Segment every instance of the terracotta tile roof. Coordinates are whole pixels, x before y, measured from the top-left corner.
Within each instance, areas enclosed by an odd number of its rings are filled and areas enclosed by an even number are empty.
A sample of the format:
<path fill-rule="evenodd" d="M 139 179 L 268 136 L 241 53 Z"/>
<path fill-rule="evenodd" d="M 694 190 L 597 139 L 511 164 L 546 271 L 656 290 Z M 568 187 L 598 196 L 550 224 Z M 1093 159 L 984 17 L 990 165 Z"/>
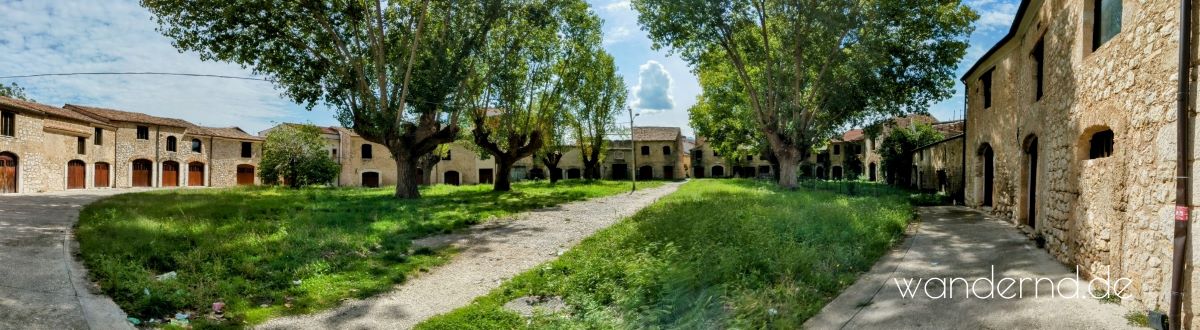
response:
<path fill-rule="evenodd" d="M 856 141 L 865 139 L 864 131 L 861 129 L 852 129 L 843 134 L 840 141 Z"/>
<path fill-rule="evenodd" d="M 637 141 L 674 141 L 678 139 L 681 133 L 681 129 L 678 127 L 648 127 L 638 126 L 633 128 L 633 138 Z"/>
<path fill-rule="evenodd" d="M 65 132 L 71 135 L 89 137 L 94 133 L 86 126 L 82 126 L 88 129 L 81 128 L 77 125 L 70 124 L 60 121 L 52 120 L 48 120 L 43 122 L 43 129 L 54 130 L 61 132 Z"/>
<path fill-rule="evenodd" d="M 932 127 L 936 130 L 943 133 L 944 135 L 949 136 L 961 133 L 964 131 L 964 121 L 960 120 L 954 121 L 940 122 L 932 124 Z"/>
<path fill-rule="evenodd" d="M 187 134 L 209 136 L 232 139 L 247 140 L 251 140 L 260 141 L 265 138 L 252 135 L 237 127 L 227 127 L 221 128 L 215 127 L 193 126 L 187 128 Z"/>
<path fill-rule="evenodd" d="M 16 108 L 57 117 L 80 121 L 91 124 L 104 124 L 105 122 L 94 118 L 61 108 L 56 107 L 33 102 L 24 101 L 18 99 L 0 96 L 0 106 L 4 106 Z"/>
<path fill-rule="evenodd" d="M 140 113 L 103 108 L 66 104 L 64 108 L 76 111 L 96 118 L 100 118 L 111 121 L 116 121 L 138 123 L 186 128 L 195 127 L 195 125 L 183 120 L 179 119 L 159 117 Z"/>

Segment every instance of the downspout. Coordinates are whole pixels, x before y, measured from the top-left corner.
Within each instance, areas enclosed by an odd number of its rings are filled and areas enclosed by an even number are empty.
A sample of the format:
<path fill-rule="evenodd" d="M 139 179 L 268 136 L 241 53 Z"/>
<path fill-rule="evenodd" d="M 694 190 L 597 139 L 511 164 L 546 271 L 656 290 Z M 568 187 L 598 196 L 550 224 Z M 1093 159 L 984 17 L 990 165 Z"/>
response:
<path fill-rule="evenodd" d="M 1178 85 L 1177 98 L 1177 153 L 1176 206 L 1174 226 L 1174 246 L 1172 268 L 1171 291 L 1169 310 L 1169 329 L 1180 329 L 1183 317 L 1181 308 L 1183 295 L 1185 260 L 1189 243 L 1189 221 L 1191 198 L 1191 179 L 1189 175 L 1189 160 L 1191 148 L 1191 139 L 1189 124 L 1191 117 L 1189 104 L 1190 100 L 1191 36 L 1191 0 L 1180 0 Z"/>

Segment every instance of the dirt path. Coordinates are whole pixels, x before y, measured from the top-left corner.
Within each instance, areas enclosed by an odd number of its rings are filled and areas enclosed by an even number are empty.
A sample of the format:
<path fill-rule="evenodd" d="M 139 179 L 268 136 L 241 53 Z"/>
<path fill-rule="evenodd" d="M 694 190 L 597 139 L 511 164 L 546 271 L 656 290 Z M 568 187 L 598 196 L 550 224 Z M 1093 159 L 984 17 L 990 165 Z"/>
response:
<path fill-rule="evenodd" d="M 428 238 L 413 242 L 419 246 L 443 246 L 451 244 L 464 249 L 449 263 L 401 284 L 392 292 L 364 300 L 353 300 L 333 309 L 316 314 L 281 318 L 270 321 L 258 328 L 265 329 L 407 329 L 428 318 L 466 305 L 474 299 L 499 286 L 503 281 L 539 264 L 553 259 L 585 238 L 625 217 L 632 215 L 661 197 L 675 191 L 682 183 L 667 183 L 662 186 L 636 192 L 571 203 L 516 215 L 507 219 L 490 221 L 460 233 Z"/>

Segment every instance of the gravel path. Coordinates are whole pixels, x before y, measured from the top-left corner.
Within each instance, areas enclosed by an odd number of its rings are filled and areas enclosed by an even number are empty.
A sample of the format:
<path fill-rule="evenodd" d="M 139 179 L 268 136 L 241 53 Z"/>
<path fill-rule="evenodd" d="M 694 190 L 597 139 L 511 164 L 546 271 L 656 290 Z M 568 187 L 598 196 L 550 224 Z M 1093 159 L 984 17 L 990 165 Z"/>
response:
<path fill-rule="evenodd" d="M 464 249 L 447 264 L 405 282 L 389 293 L 363 300 L 352 300 L 336 308 L 316 314 L 274 319 L 258 327 L 264 329 L 407 329 L 426 319 L 466 305 L 476 298 L 499 286 L 503 281 L 537 265 L 553 259 L 585 238 L 625 217 L 632 215 L 658 199 L 676 190 L 682 183 L 668 183 L 658 187 L 639 191 L 633 194 L 622 194 L 566 204 L 519 214 L 506 219 L 490 221 L 459 233 L 427 238 L 413 242 L 418 246 L 444 246 L 451 244 Z"/>

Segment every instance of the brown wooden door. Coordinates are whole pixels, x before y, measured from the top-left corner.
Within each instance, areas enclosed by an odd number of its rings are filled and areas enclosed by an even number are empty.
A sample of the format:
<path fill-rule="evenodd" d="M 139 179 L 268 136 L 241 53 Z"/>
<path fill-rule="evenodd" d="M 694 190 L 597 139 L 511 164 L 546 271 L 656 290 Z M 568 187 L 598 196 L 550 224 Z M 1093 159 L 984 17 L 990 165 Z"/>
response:
<path fill-rule="evenodd" d="M 82 189 L 86 188 L 86 163 L 79 160 L 73 160 L 68 163 L 67 188 L 70 189 Z"/>
<path fill-rule="evenodd" d="M 141 159 L 133 161 L 132 166 L 132 186 L 137 187 L 150 187 L 152 180 L 152 163 L 148 160 L 139 160 Z"/>
<path fill-rule="evenodd" d="M 188 186 L 204 186 L 204 164 L 199 162 L 194 162 L 189 164 L 188 171 Z"/>
<path fill-rule="evenodd" d="M 254 185 L 255 168 L 250 165 L 237 165 L 237 185 Z"/>
<path fill-rule="evenodd" d="M 167 161 L 162 164 L 162 175 L 161 173 L 162 181 L 161 186 L 166 187 L 175 187 L 179 185 L 179 163 L 171 161 Z"/>
<path fill-rule="evenodd" d="M 0 193 L 17 193 L 17 184 L 18 164 L 15 157 L 5 154 L 0 154 Z"/>
<path fill-rule="evenodd" d="M 362 186 L 365 187 L 372 187 L 372 188 L 380 186 L 379 179 L 379 174 L 375 172 L 363 172 L 362 175 Z"/>
<path fill-rule="evenodd" d="M 94 174 L 94 187 L 109 187 L 110 185 L 109 175 L 110 171 L 110 167 L 108 163 L 97 163 L 93 166 L 95 167 Z"/>

